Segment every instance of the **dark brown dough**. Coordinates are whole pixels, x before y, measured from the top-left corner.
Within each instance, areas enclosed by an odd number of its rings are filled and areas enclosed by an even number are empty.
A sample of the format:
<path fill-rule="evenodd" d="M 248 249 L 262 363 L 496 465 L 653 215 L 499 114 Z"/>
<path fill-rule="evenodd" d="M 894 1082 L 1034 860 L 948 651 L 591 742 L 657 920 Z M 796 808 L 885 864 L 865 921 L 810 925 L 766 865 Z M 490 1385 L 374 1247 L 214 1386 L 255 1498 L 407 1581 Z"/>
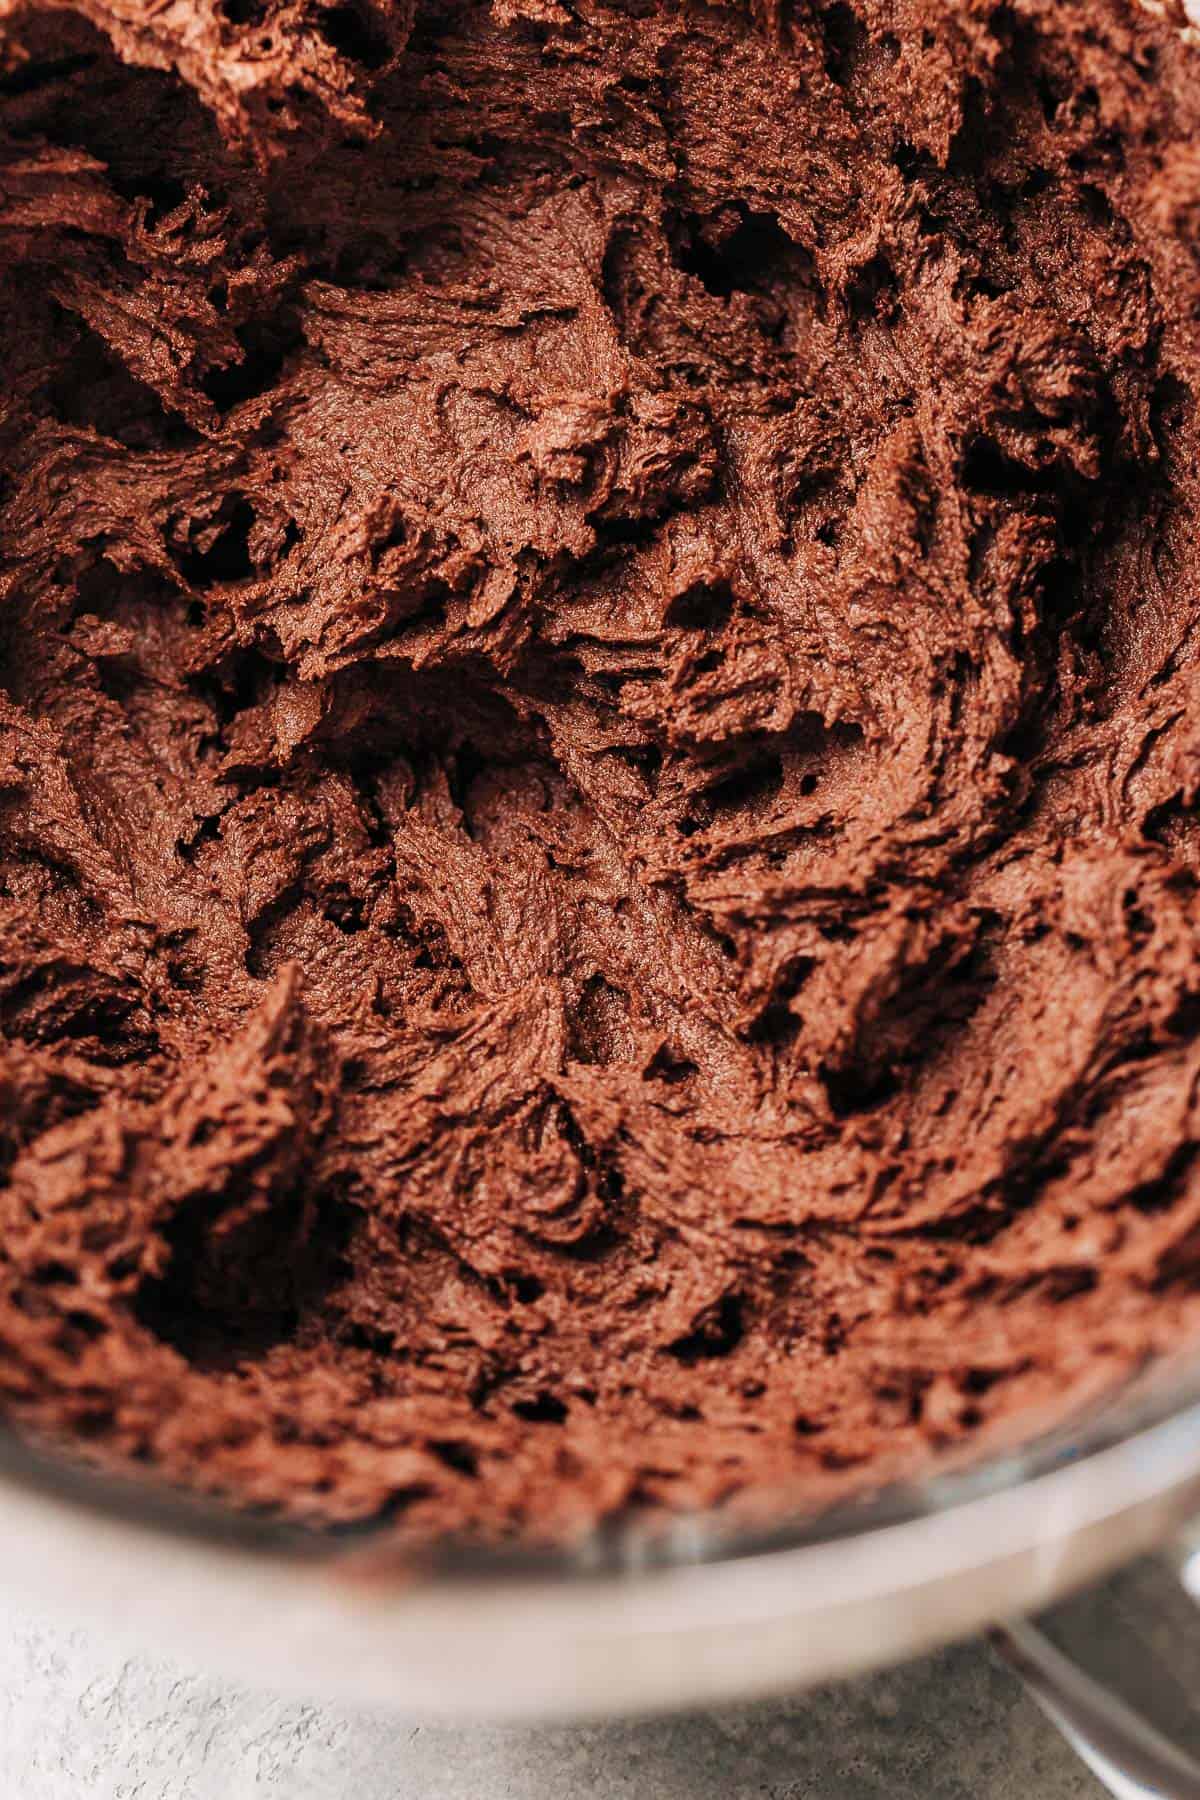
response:
<path fill-rule="evenodd" d="M 1200 428 L 1200 64 L 1181 13 L 1111 0 L 759 0 L 746 7 L 538 0 L 392 5 L 383 0 L 0 0 L 0 1407 L 22 1430 L 297 1518 L 394 1521 L 413 1537 L 560 1539 L 639 1510 L 823 1500 L 1042 1425 L 1200 1330 Z"/>

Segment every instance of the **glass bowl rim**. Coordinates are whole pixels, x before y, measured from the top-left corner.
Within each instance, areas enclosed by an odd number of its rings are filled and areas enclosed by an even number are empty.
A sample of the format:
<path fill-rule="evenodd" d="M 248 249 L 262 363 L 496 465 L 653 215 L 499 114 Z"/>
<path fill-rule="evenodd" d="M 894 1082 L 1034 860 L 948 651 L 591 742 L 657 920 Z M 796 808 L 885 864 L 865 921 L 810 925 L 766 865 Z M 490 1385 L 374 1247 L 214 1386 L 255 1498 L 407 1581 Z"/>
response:
<path fill-rule="evenodd" d="M 563 1546 L 481 1545 L 450 1540 L 414 1545 L 375 1520 L 343 1527 L 283 1521 L 146 1477 L 95 1468 L 71 1457 L 68 1449 L 28 1440 L 10 1423 L 0 1423 L 0 1485 L 170 1541 L 306 1566 L 370 1565 L 382 1585 L 391 1576 L 408 1588 L 416 1575 L 428 1582 L 487 1584 L 513 1581 L 560 1586 L 574 1580 L 628 1580 L 632 1575 L 756 1559 L 854 1540 L 968 1509 L 972 1503 L 1017 1492 L 1032 1482 L 1126 1447 L 1150 1451 L 1162 1427 L 1176 1427 L 1175 1444 L 1195 1444 L 1196 1473 L 1200 1476 L 1200 1348 L 1152 1359 L 1107 1393 L 1084 1403 L 1031 1435 L 1003 1446 L 931 1462 L 927 1472 L 878 1486 L 817 1511 L 782 1498 L 770 1522 L 746 1523 L 714 1511 L 652 1514 L 628 1518 Z"/>

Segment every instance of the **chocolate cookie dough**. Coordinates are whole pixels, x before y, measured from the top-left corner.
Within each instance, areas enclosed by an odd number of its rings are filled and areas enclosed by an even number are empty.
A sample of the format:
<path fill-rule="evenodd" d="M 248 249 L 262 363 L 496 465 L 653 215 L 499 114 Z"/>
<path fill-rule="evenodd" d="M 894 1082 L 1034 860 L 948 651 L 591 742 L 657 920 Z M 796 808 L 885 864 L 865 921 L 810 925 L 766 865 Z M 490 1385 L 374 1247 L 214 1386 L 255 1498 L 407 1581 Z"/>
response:
<path fill-rule="evenodd" d="M 390 1521 L 407 1535 L 556 1540 L 647 1510 L 821 1502 L 1042 1425 L 1200 1332 L 1200 65 L 1172 0 L 756 0 L 750 7 L 650 0 L 0 0 L 0 1411 L 23 1432 L 295 1518 Z"/>

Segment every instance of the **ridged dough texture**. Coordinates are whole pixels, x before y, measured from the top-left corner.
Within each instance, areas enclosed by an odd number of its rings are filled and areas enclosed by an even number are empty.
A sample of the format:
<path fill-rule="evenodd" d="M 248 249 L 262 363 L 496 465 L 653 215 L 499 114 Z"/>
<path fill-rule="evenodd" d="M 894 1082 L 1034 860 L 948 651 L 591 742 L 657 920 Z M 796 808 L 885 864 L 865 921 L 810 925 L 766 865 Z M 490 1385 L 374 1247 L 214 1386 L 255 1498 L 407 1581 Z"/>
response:
<path fill-rule="evenodd" d="M 1200 63 L 1177 9 L 1115 0 L 678 1 L 0 0 L 0 1412 L 26 1434 L 290 1518 L 389 1526 L 407 1540 L 567 1541 L 600 1525 L 712 1506 L 749 1519 L 825 1502 L 1038 1431 L 1200 1331 L 1200 540 Z"/>

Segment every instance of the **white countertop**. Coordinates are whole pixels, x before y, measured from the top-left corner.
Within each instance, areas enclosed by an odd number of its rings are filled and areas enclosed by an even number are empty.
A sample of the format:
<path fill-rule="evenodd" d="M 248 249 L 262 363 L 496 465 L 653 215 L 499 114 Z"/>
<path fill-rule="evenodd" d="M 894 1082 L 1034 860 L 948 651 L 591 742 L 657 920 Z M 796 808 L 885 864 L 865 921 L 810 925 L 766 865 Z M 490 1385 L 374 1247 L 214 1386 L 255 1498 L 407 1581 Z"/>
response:
<path fill-rule="evenodd" d="M 127 1653 L 103 1636 L 0 1606 L 0 1793 L 15 1800 L 460 1800 L 900 1800 L 1097 1800 L 1103 1793 L 1008 1674 L 978 1644 L 955 1649 L 890 1672 L 788 1702 L 684 1718 L 603 1726 L 458 1728 L 310 1704 L 240 1688 L 156 1656 Z"/>

